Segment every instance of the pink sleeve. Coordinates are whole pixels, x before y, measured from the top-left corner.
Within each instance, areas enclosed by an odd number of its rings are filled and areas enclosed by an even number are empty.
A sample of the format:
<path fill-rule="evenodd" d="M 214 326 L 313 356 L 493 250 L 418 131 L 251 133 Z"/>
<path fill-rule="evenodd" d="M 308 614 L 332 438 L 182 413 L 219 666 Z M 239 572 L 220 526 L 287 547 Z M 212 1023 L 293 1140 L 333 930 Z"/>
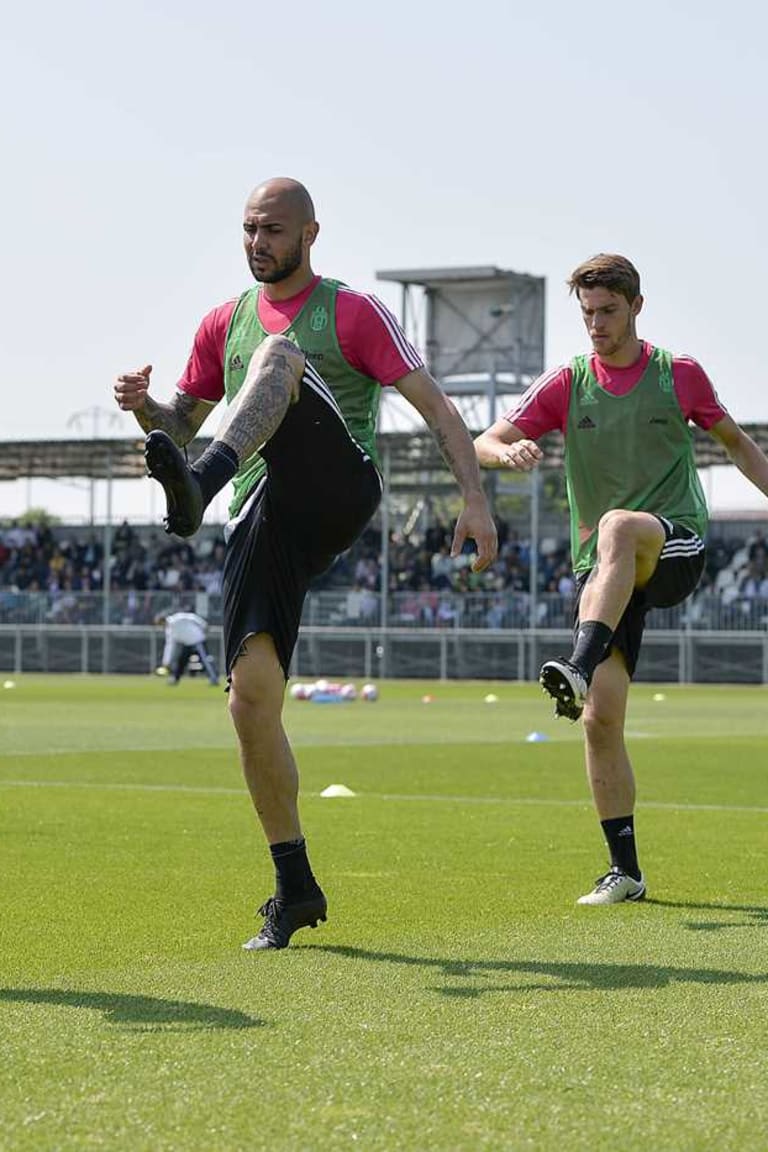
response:
<path fill-rule="evenodd" d="M 192 349 L 183 374 L 177 383 L 178 389 L 198 399 L 213 403 L 217 402 L 224 396 L 224 352 L 228 327 L 236 302 L 233 300 L 212 310 L 203 319 L 196 333 Z"/>
<path fill-rule="evenodd" d="M 565 434 L 570 399 L 571 379 L 571 367 L 566 365 L 543 374 L 535 380 L 517 402 L 514 407 L 504 414 L 504 419 L 513 424 L 528 438 L 536 440 L 548 432 L 558 429 Z"/>
<path fill-rule="evenodd" d="M 727 411 L 720 402 L 713 385 L 701 365 L 691 357 L 681 356 L 673 359 L 673 377 L 676 395 L 683 415 L 704 430 L 708 430 L 727 415 Z"/>
<path fill-rule="evenodd" d="M 414 370 L 423 367 L 423 360 L 407 338 L 394 316 L 375 296 L 362 294 L 340 285 L 336 305 L 336 322 L 339 345 L 346 360 L 354 368 L 383 385 L 392 385 Z"/>

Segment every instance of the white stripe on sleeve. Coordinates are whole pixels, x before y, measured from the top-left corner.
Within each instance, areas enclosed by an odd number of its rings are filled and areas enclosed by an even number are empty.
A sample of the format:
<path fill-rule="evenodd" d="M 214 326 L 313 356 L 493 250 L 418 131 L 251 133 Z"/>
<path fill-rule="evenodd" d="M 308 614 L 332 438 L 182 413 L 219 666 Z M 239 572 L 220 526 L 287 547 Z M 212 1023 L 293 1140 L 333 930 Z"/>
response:
<path fill-rule="evenodd" d="M 405 364 L 412 370 L 423 367 L 423 361 L 418 352 L 406 337 L 399 323 L 394 316 L 378 298 L 373 295 L 360 293 L 345 287 L 340 287 L 339 292 L 345 292 L 360 297 L 370 304 L 382 322 Z"/>
<path fill-rule="evenodd" d="M 514 417 L 524 416 L 528 408 L 535 400 L 540 392 L 548 386 L 564 370 L 562 365 L 547 372 L 534 381 L 505 417 L 508 421 L 514 423 Z"/>

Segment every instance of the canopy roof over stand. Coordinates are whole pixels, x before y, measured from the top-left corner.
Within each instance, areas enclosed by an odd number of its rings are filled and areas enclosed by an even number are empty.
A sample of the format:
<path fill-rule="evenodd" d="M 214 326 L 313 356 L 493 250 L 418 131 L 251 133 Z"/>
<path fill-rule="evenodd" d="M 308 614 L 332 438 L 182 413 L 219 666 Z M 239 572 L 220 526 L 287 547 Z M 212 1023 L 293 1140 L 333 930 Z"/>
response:
<path fill-rule="evenodd" d="M 22 440 L 0 441 L 0 482 L 31 478 L 84 478 L 100 480 L 142 479 L 146 476 L 142 437 L 72 440 Z M 433 475 L 435 484 L 441 487 L 446 481 L 446 467 L 431 435 L 424 427 L 410 431 L 385 433 L 379 436 L 379 447 L 382 457 L 388 456 L 392 489 L 405 489 L 416 475 L 423 491 L 426 476 Z M 700 468 L 729 464 L 729 459 L 718 441 L 698 428 L 694 428 L 696 464 Z M 564 456 L 562 437 L 557 433 L 544 438 L 541 443 L 544 453 L 543 468 L 562 468 Z M 768 424 L 745 424 L 744 429 L 768 456 Z M 195 460 L 210 442 L 210 437 L 198 437 L 187 447 L 190 460 Z"/>

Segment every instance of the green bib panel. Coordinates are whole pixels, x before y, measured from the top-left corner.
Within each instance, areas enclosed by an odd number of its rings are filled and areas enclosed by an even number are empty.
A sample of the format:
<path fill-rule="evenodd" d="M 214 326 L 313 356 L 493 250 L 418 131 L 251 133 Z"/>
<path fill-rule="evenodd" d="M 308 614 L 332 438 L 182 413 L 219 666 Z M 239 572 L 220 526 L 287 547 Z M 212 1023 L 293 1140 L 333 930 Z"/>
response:
<path fill-rule="evenodd" d="M 565 439 L 565 463 L 570 516 L 572 560 L 575 573 L 587 572 L 595 564 L 598 522 L 604 513 L 618 508 L 659 514 L 704 536 L 708 521 L 707 505 L 694 463 L 693 434 L 679 407 L 673 383 L 671 353 L 655 347 L 642 377 L 630 392 L 622 396 L 612 395 L 599 384 L 585 355 L 578 356 L 571 362 L 572 384 Z"/>
<path fill-rule="evenodd" d="M 381 384 L 350 366 L 342 353 L 336 333 L 336 311 L 337 281 L 321 279 L 289 327 L 281 334 L 299 347 L 330 389 L 344 417 L 351 435 L 377 464 L 375 433 L 381 390 Z M 269 335 L 258 320 L 258 304 L 260 289 L 258 284 L 242 294 L 231 317 L 225 344 L 224 383 L 227 403 L 231 404 L 243 384 L 251 357 L 256 349 Z M 233 481 L 234 496 L 230 506 L 230 516 L 236 516 L 247 497 L 266 470 L 266 461 L 257 451 L 242 463 Z"/>

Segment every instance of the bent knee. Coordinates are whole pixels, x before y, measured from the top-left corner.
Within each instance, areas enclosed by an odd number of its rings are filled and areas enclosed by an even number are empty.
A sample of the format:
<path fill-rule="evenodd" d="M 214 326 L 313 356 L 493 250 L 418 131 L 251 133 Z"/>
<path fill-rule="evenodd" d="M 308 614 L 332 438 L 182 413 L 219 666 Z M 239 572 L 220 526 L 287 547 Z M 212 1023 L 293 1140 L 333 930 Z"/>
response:
<path fill-rule="evenodd" d="M 266 706 L 269 699 L 269 695 L 256 680 L 242 676 L 236 677 L 232 675 L 230 682 L 230 689 L 228 695 L 228 705 L 231 716 L 235 719 L 247 712 L 251 712 Z"/>
<path fill-rule="evenodd" d="M 586 741 L 593 747 L 611 747 L 623 741 L 623 718 L 618 717 L 615 710 L 595 702 L 588 698 L 583 715 L 582 720 Z"/>
<path fill-rule="evenodd" d="M 268 634 L 260 633 L 246 637 L 242 650 L 232 667 L 230 678 L 229 706 L 232 713 L 241 707 L 274 709 L 281 706 L 285 688 L 285 677 L 272 638 Z"/>
<path fill-rule="evenodd" d="M 663 542 L 665 538 L 665 531 L 660 521 L 656 515 L 640 510 L 631 510 L 618 508 L 609 510 L 602 515 L 598 522 L 598 536 L 605 538 L 611 536 L 620 535 L 644 542 L 649 542 L 659 540 Z"/>
<path fill-rule="evenodd" d="M 615 549 L 629 549 L 634 551 L 639 560 L 649 563 L 655 563 L 665 542 L 665 531 L 660 521 L 652 514 L 621 509 L 613 509 L 603 514 L 598 523 L 598 554 L 604 554 Z"/>
<path fill-rule="evenodd" d="M 298 380 L 303 375 L 306 359 L 305 355 L 295 343 L 283 335 L 269 335 L 258 347 L 255 353 L 263 364 L 286 364 Z"/>
<path fill-rule="evenodd" d="M 598 522 L 598 539 L 603 540 L 614 537 L 622 537 L 627 538 L 636 536 L 641 530 L 642 526 L 638 520 L 637 514 L 624 509 L 611 509 L 602 515 Z"/>

